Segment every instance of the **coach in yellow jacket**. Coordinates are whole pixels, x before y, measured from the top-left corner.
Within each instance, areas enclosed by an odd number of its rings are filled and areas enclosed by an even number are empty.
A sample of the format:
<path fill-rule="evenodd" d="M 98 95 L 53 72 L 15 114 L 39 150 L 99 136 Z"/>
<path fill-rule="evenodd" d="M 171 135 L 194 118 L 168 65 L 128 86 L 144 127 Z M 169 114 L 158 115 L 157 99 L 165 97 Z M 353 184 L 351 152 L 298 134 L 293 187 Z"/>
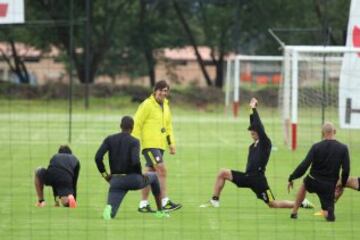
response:
<path fill-rule="evenodd" d="M 135 115 L 135 123 L 133 135 L 140 140 L 143 155 L 146 160 L 146 171 L 156 171 L 158 175 L 160 182 L 162 201 L 162 206 L 164 210 L 169 211 L 175 210 L 181 208 L 182 205 L 174 203 L 167 197 L 167 190 L 166 183 L 167 171 L 164 163 L 163 156 L 165 149 L 169 147 L 170 154 L 176 154 L 175 142 L 173 133 L 171 112 L 167 98 L 169 91 L 169 86 L 166 81 L 162 80 L 155 84 L 153 93 L 145 100 L 139 106 Z M 153 212 L 148 201 L 149 188 L 145 188 L 142 192 L 142 199 L 140 202 L 138 211 L 144 213 Z"/>

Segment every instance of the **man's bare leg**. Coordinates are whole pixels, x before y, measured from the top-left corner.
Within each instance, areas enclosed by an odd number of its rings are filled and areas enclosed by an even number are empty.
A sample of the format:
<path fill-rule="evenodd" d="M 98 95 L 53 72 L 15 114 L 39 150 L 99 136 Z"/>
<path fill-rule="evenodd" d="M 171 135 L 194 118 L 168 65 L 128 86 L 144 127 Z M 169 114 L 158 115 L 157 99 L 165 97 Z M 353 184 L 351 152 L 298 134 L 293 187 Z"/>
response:
<path fill-rule="evenodd" d="M 291 216 L 292 218 L 296 218 L 297 216 L 298 209 L 300 208 L 301 204 L 305 198 L 306 194 L 306 192 L 305 185 L 302 183 L 297 193 L 296 199 L 295 200 L 294 205 L 292 209 Z"/>
<path fill-rule="evenodd" d="M 215 184 L 214 183 L 213 193 L 212 197 L 209 202 L 205 203 L 200 205 L 201 208 L 208 207 L 218 207 L 220 206 L 219 199 L 222 191 L 225 185 L 226 181 L 232 181 L 233 177 L 230 169 L 220 169 L 216 177 Z"/>
<path fill-rule="evenodd" d="M 215 185 L 214 183 L 213 197 L 217 197 L 218 200 L 220 196 L 226 182 L 227 181 L 225 180 L 232 181 L 233 177 L 232 176 L 231 170 L 227 169 L 221 169 L 218 174 L 216 178 Z"/>
<path fill-rule="evenodd" d="M 346 183 L 345 187 L 348 188 L 355 190 L 359 190 L 359 182 L 358 177 L 349 177 Z M 337 202 L 342 195 L 344 190 L 344 189 L 341 185 L 340 180 L 337 184 L 335 191 L 335 202 Z"/>
<path fill-rule="evenodd" d="M 155 166 L 155 168 L 156 172 L 159 179 L 160 184 L 161 198 L 163 199 L 167 197 L 167 186 L 166 182 L 167 174 L 167 170 L 164 163 L 160 163 Z"/>
<path fill-rule="evenodd" d="M 148 186 L 144 188 L 141 191 L 141 198 L 142 196 L 141 200 L 144 201 L 148 201 L 148 198 L 150 190 L 150 186 Z M 145 171 L 144 173 L 150 172 L 154 172 L 156 170 L 153 168 L 149 167 L 145 167 Z"/>
<path fill-rule="evenodd" d="M 268 203 L 268 206 L 271 208 L 293 208 L 295 203 L 294 201 L 284 200 L 273 200 Z"/>

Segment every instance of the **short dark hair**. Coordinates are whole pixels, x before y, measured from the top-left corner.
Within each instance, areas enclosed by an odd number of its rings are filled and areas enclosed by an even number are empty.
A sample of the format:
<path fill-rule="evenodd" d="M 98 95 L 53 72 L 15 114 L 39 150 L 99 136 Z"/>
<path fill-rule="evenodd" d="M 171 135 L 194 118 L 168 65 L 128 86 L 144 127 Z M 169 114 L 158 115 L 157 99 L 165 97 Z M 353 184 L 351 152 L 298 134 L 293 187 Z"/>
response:
<path fill-rule="evenodd" d="M 120 127 L 123 131 L 131 131 L 133 129 L 134 125 L 134 121 L 132 117 L 128 116 L 124 116 L 121 120 Z"/>
<path fill-rule="evenodd" d="M 154 86 L 154 92 L 158 90 L 161 90 L 165 88 L 170 89 L 170 88 L 168 84 L 165 80 L 161 80 L 157 82 L 156 82 Z"/>
<path fill-rule="evenodd" d="M 72 152 L 69 146 L 67 145 L 61 145 L 58 150 L 58 153 L 71 154 L 72 154 Z"/>

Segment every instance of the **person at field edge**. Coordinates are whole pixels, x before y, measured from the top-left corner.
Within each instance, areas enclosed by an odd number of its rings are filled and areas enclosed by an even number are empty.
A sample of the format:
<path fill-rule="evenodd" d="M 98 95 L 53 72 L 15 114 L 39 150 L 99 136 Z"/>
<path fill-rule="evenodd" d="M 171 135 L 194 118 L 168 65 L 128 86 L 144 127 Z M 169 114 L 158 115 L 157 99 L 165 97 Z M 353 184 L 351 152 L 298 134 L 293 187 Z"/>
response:
<path fill-rule="evenodd" d="M 294 206 L 294 202 L 286 200 L 275 200 L 274 196 L 269 187 L 265 173 L 267 164 L 270 156 L 272 144 L 266 133 L 257 110 L 257 106 L 258 102 L 256 98 L 252 98 L 249 103 L 250 109 L 250 125 L 248 129 L 254 142 L 249 147 L 246 170 L 243 172 L 227 169 L 221 169 L 216 178 L 212 197 L 209 202 L 208 202 L 199 206 L 202 207 L 220 207 L 220 194 L 224 187 L 226 181 L 231 181 L 240 188 L 249 188 L 256 194 L 257 198 L 262 199 L 270 208 L 291 208 Z M 305 199 L 302 204 L 302 207 L 307 208 L 313 208 L 313 205 L 309 201 Z"/>
<path fill-rule="evenodd" d="M 173 132 L 172 119 L 169 103 L 167 98 L 170 88 L 166 81 L 162 80 L 155 84 L 154 89 L 152 94 L 140 104 L 135 114 L 135 124 L 133 134 L 133 136 L 140 140 L 143 155 L 146 161 L 146 172 L 156 172 L 159 178 L 161 190 L 162 204 L 163 210 L 170 211 L 181 208 L 182 204 L 177 204 L 171 201 L 167 195 L 167 169 L 163 158 L 164 152 L 168 145 L 170 154 L 175 154 L 176 152 L 175 141 Z M 142 191 L 142 200 L 140 201 L 138 211 L 144 213 L 153 212 L 148 201 L 149 188 L 144 188 Z"/>
<path fill-rule="evenodd" d="M 37 207 L 45 207 L 45 202 L 43 188 L 44 190 L 44 185 L 52 187 L 55 204 L 55 206 L 60 206 L 59 199 L 63 206 L 73 208 L 77 208 L 76 196 L 77 198 L 77 183 L 79 175 L 80 167 L 80 163 L 78 159 L 73 155 L 71 149 L 66 145 L 61 145 L 58 150 L 58 153 L 53 156 L 50 161 L 49 165 L 47 169 L 40 167 L 37 169 L 35 171 L 34 183 L 38 199 L 38 201 L 36 204 Z"/>
<path fill-rule="evenodd" d="M 115 217 L 123 199 L 129 190 L 138 190 L 150 185 L 157 204 L 158 210 L 155 216 L 160 217 L 166 217 L 169 215 L 161 211 L 160 185 L 159 184 L 158 178 L 155 173 L 146 173 L 142 175 L 141 165 L 139 156 L 140 154 L 140 145 L 138 140 L 131 136 L 134 124 L 134 120 L 128 116 L 124 116 L 122 119 L 120 124 L 121 132 L 107 137 L 105 139 L 96 153 L 95 159 L 97 167 L 104 179 L 110 183 L 107 204 L 103 213 L 103 217 L 105 220 L 109 220 Z M 110 174 L 107 173 L 103 161 L 103 157 L 108 152 L 109 159 Z"/>
<path fill-rule="evenodd" d="M 311 165 L 309 174 L 305 177 L 296 197 L 295 204 L 292 210 L 290 217 L 296 219 L 300 203 L 306 197 L 306 192 L 315 193 L 318 195 L 320 201 L 323 214 L 327 221 L 335 221 L 335 190 L 337 182 L 339 178 L 340 168 L 342 168 L 340 188 L 345 187 L 348 180 L 350 169 L 350 163 L 348 147 L 335 139 L 336 130 L 333 124 L 327 121 L 322 127 L 322 132 L 323 140 L 313 145 L 305 158 L 298 166 L 289 177 L 288 182 L 288 191 L 293 187 L 293 180 L 302 177 L 310 166 Z"/>

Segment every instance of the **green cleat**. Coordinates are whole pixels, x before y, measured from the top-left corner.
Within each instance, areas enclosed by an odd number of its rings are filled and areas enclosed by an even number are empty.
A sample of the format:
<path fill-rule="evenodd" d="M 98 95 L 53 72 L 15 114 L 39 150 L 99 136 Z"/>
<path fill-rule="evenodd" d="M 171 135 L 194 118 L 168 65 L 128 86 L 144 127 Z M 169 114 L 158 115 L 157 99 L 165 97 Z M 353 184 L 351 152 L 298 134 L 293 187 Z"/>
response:
<path fill-rule="evenodd" d="M 167 218 L 171 216 L 167 213 L 163 211 L 156 211 L 154 215 L 156 216 L 154 217 L 161 218 Z"/>
<path fill-rule="evenodd" d="M 105 220 L 109 220 L 113 217 L 111 217 L 112 207 L 111 205 L 107 205 L 104 210 L 103 213 L 103 219 Z"/>

